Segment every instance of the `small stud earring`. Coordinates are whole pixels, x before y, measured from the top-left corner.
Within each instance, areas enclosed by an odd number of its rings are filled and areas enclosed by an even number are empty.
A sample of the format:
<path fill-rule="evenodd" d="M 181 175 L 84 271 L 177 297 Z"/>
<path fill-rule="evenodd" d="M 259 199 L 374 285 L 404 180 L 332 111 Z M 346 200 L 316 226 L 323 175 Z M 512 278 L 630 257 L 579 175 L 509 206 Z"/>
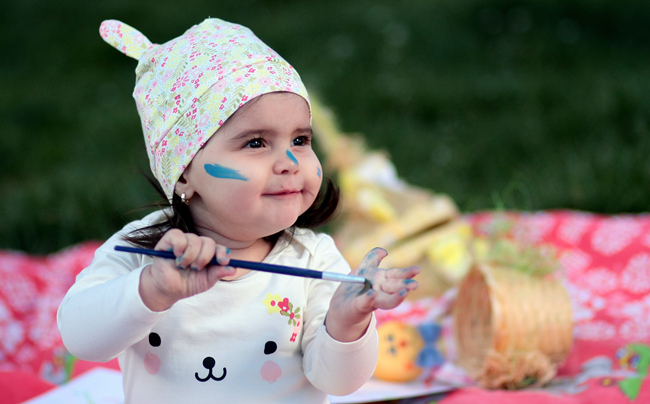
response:
<path fill-rule="evenodd" d="M 188 199 L 190 198 L 186 199 L 186 194 L 184 193 L 181 194 L 181 199 L 182 203 L 186 204 L 184 205 L 189 205 L 190 200 Z"/>

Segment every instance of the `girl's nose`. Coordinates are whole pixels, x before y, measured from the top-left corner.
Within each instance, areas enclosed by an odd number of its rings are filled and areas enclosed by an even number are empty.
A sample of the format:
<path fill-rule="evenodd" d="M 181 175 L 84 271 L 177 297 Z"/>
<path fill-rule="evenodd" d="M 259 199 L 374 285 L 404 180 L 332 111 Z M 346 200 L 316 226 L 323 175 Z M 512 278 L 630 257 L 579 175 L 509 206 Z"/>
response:
<path fill-rule="evenodd" d="M 275 162 L 274 169 L 275 173 L 286 174 L 292 174 L 299 170 L 299 161 L 291 151 L 287 149 L 286 151 L 277 157 Z"/>

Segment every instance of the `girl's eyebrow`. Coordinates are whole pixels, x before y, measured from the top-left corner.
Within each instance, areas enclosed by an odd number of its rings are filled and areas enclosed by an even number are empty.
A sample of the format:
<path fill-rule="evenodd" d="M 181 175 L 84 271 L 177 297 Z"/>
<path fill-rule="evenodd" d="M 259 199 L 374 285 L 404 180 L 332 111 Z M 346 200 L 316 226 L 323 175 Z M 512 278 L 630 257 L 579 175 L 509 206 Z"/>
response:
<path fill-rule="evenodd" d="M 235 134 L 227 140 L 230 144 L 237 145 L 241 143 L 248 142 L 254 138 L 258 138 L 260 137 L 264 138 L 273 133 L 273 131 L 266 129 L 248 129 L 250 130 L 245 130 L 239 133 Z"/>
<path fill-rule="evenodd" d="M 242 140 L 249 138 L 253 135 L 262 135 L 272 133 L 272 131 L 271 130 L 259 129 L 249 129 L 251 130 L 246 130 L 235 135 L 230 139 L 235 141 Z"/>
<path fill-rule="evenodd" d="M 312 128 L 310 127 L 306 127 L 304 128 L 299 128 L 293 133 L 304 133 L 313 134 Z"/>
<path fill-rule="evenodd" d="M 247 139 L 254 135 L 271 135 L 277 132 L 270 129 L 250 129 L 239 133 L 231 138 L 232 141 L 236 141 L 243 140 Z M 305 127 L 303 128 L 298 128 L 292 133 L 297 134 L 302 134 L 306 133 L 312 135 L 313 132 L 311 127 Z"/>

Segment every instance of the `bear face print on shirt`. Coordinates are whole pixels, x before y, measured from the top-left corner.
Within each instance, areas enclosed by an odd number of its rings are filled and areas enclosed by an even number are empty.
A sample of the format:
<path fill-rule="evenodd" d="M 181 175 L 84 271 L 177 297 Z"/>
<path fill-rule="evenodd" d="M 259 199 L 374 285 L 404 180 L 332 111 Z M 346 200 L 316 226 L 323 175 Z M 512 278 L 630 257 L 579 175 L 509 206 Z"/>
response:
<path fill-rule="evenodd" d="M 302 377 L 302 359 L 301 338 L 305 301 L 303 289 L 286 290 L 286 286 L 276 289 L 280 293 L 270 293 L 267 288 L 263 293 L 256 294 L 257 299 L 249 304 L 228 304 L 218 298 L 214 300 L 208 296 L 194 297 L 178 304 L 151 330 L 150 334 L 136 345 L 137 360 L 131 365 L 144 371 L 150 376 L 162 380 L 173 378 L 189 384 L 211 386 L 210 389 L 219 389 L 232 383 L 259 383 L 259 387 L 273 385 L 288 374 L 295 384 Z M 209 307 L 220 307 L 228 315 L 210 316 L 214 311 Z M 229 283 L 228 287 L 237 286 Z"/>

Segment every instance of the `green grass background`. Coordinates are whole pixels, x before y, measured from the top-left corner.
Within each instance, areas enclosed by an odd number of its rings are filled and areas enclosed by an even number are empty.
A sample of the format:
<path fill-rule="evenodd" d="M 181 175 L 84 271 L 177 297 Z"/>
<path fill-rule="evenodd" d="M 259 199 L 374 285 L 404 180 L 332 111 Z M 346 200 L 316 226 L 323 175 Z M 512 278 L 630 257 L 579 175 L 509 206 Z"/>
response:
<path fill-rule="evenodd" d="M 343 131 L 362 133 L 371 148 L 388 150 L 400 176 L 411 184 L 450 194 L 464 212 L 500 207 L 530 210 L 564 208 L 606 213 L 646 212 L 650 205 L 650 2 L 642 0 L 539 0 L 285 1 L 197 1 L 144 0 L 140 1 L 20 0 L 0 4 L 0 248 L 46 254 L 85 240 L 102 240 L 142 213 L 132 211 L 157 199 L 138 170 L 149 170 L 139 122 L 132 95 L 136 62 L 103 43 L 97 31 L 102 20 L 112 18 L 131 24 L 157 43 L 168 41 L 209 16 L 246 25 L 297 68 L 310 90 L 334 110 Z"/>

